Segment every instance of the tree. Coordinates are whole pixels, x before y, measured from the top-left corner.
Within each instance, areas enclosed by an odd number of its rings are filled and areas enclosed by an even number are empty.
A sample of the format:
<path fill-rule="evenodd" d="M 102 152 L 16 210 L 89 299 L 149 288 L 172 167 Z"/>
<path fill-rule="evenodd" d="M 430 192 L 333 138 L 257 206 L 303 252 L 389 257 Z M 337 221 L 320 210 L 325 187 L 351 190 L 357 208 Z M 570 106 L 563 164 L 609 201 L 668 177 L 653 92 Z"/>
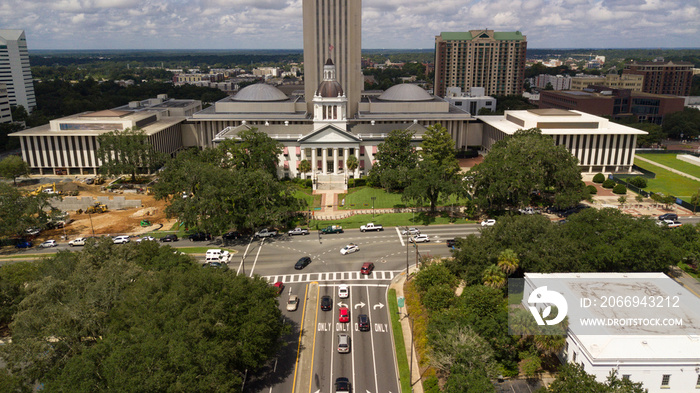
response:
<path fill-rule="evenodd" d="M 349 156 L 346 164 L 349 171 L 352 176 L 357 168 L 358 168 L 359 164 L 358 160 L 356 156 L 352 155 L 353 156 Z"/>
<path fill-rule="evenodd" d="M 456 152 L 452 138 L 448 131 L 438 123 L 429 127 L 423 137 L 418 165 L 411 173 L 411 181 L 405 189 L 402 197 L 403 201 L 415 200 L 419 203 L 426 201 L 430 203 L 431 211 L 435 211 L 439 201 L 445 201 L 452 195 L 460 195 L 465 193 L 459 172 L 460 170 L 457 159 L 455 158 Z"/>
<path fill-rule="evenodd" d="M 498 266 L 507 276 L 513 273 L 517 270 L 519 262 L 517 254 L 511 249 L 506 249 L 500 253 L 498 257 Z"/>
<path fill-rule="evenodd" d="M 299 164 L 299 171 L 301 174 L 305 174 L 311 171 L 311 163 L 308 161 L 310 160 L 303 159 Z"/>
<path fill-rule="evenodd" d="M 16 178 L 22 176 L 30 176 L 30 170 L 29 165 L 18 156 L 14 155 L 10 155 L 0 161 L 0 177 L 13 180 L 15 187 L 16 185 Z"/>
<path fill-rule="evenodd" d="M 387 190 L 402 190 L 411 183 L 411 171 L 415 168 L 418 163 L 418 155 L 415 148 L 411 144 L 413 137 L 413 132 L 406 130 L 393 130 L 388 135 L 384 142 L 378 145 L 377 152 L 375 156 L 377 163 L 373 165 L 368 174 L 369 183 L 379 185 Z"/>
<path fill-rule="evenodd" d="M 478 206 L 482 209 L 503 209 L 507 207 L 515 208 L 530 205 L 535 195 L 539 195 L 548 202 L 560 207 L 567 207 L 575 205 L 583 198 L 585 185 L 582 181 L 577 159 L 563 146 L 556 146 L 550 136 L 542 135 L 540 129 L 518 130 L 515 134 L 495 143 L 482 163 L 473 167 L 467 175 L 471 191 Z"/>
<path fill-rule="evenodd" d="M 502 270 L 498 266 L 494 265 L 490 265 L 484 270 L 483 275 L 483 281 L 484 285 L 494 288 L 499 289 L 504 287 L 506 283 L 506 277 Z"/>
<path fill-rule="evenodd" d="M 37 195 L 24 195 L 17 189 L 5 183 L 0 183 L 0 236 L 11 236 L 22 235 L 24 230 L 31 227 L 41 227 L 47 223 L 49 219 L 49 212 L 51 208 L 48 202 L 49 195 L 41 192 Z"/>
<path fill-rule="evenodd" d="M 164 162 L 162 155 L 155 151 L 155 150 L 148 140 L 148 136 L 140 128 L 128 128 L 122 131 L 117 130 L 108 132 L 98 136 L 97 139 L 99 147 L 96 154 L 101 163 L 100 172 L 105 175 L 112 176 L 118 176 L 124 174 L 130 174 L 132 183 L 136 181 L 136 174 L 141 170 L 154 170 L 159 168 Z"/>
<path fill-rule="evenodd" d="M 628 198 L 624 195 L 621 195 L 617 200 L 620 204 L 622 206 L 626 203 L 627 199 Z"/>
<path fill-rule="evenodd" d="M 680 139 L 681 137 L 686 138 L 694 137 L 700 135 L 700 110 L 694 108 L 686 107 L 681 111 L 669 114 L 664 117 L 662 126 L 663 132 L 672 138 Z"/>
<path fill-rule="evenodd" d="M 549 82 L 548 81 L 544 89 L 545 90 L 554 90 L 554 89 L 553 85 Z"/>
<path fill-rule="evenodd" d="M 256 128 L 242 131 L 237 134 L 237 138 L 224 140 L 219 146 L 227 160 L 227 166 L 241 170 L 249 169 L 256 170 L 264 170 L 274 177 L 277 177 L 277 170 L 279 162 L 278 156 L 282 153 L 282 145 L 278 142 Z"/>
<path fill-rule="evenodd" d="M 620 380 L 617 376 L 617 372 L 613 369 L 605 382 L 601 383 L 596 381 L 595 376 L 588 374 L 583 370 L 582 366 L 576 363 L 567 363 L 561 367 L 556 378 L 545 391 L 551 393 L 646 393 L 647 391 L 641 383 L 636 383 L 629 380 Z"/>
<path fill-rule="evenodd" d="M 187 255 L 173 255 L 172 248 L 151 242 L 115 247 L 109 239 L 98 242 L 90 241 L 83 252 L 58 254 L 45 260 L 41 277 L 28 283 L 25 300 L 21 303 L 12 323 L 12 343 L 2 346 L 0 354 L 12 375 L 17 376 L 26 390 L 40 381 L 48 391 L 86 392 L 116 390 L 125 391 L 191 391 L 240 392 L 245 372 L 258 370 L 277 352 L 284 329 L 276 294 L 262 278 L 250 278 L 220 269 L 202 269 Z"/>

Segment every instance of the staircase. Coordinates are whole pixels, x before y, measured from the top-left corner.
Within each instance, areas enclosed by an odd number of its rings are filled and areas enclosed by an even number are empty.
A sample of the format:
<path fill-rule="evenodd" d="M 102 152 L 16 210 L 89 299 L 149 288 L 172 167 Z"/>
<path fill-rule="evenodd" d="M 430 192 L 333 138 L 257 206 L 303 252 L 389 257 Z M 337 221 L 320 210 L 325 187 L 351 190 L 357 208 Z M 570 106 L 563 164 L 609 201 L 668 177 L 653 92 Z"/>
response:
<path fill-rule="evenodd" d="M 317 174 L 314 184 L 314 190 L 338 190 L 343 191 L 347 190 L 347 177 L 343 174 Z"/>

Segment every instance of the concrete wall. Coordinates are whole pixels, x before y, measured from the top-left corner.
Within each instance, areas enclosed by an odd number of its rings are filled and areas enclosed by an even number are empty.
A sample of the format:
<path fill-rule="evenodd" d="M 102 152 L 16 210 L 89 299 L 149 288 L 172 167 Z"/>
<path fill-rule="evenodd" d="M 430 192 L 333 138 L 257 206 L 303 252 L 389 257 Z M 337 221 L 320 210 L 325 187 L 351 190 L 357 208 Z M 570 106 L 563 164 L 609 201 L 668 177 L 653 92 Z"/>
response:
<path fill-rule="evenodd" d="M 62 201 L 57 199 L 53 200 L 50 202 L 52 206 L 63 211 L 75 211 L 79 209 L 85 210 L 96 202 L 107 205 L 106 206 L 111 210 L 134 208 L 142 207 L 141 200 L 127 200 L 122 196 L 114 196 L 111 200 L 109 196 L 95 197 L 77 197 L 67 196 L 69 197 L 64 197 Z"/>

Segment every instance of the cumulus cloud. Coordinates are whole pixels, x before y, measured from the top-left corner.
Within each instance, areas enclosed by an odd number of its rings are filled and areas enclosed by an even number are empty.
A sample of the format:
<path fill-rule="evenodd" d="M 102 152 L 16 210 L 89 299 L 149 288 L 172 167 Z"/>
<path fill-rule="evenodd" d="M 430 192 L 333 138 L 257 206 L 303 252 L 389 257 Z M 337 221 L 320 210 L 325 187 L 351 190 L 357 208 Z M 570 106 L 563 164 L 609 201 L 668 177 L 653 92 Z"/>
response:
<path fill-rule="evenodd" d="M 528 48 L 586 46 L 590 47 L 697 46 L 700 15 L 700 3 L 696 0 L 443 0 L 432 2 L 421 0 L 363 0 L 362 31 L 364 48 L 429 48 L 434 46 L 434 37 L 444 31 L 463 31 L 487 28 L 499 31 L 521 31 L 528 37 Z M 73 48 L 97 49 L 162 48 L 303 48 L 302 0 L 5 0 L 0 3 L 0 26 L 7 28 L 20 28 L 26 31 L 30 49 Z M 654 28 L 659 34 L 641 40 L 641 31 Z"/>

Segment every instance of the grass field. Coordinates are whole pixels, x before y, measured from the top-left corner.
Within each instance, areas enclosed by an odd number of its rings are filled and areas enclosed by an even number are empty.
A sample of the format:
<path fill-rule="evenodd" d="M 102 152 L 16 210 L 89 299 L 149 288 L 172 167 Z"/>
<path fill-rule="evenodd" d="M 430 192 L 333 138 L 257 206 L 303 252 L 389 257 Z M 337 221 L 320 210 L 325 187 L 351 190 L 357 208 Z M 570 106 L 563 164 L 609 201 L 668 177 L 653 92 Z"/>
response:
<path fill-rule="evenodd" d="M 297 189 L 294 194 L 294 197 L 300 199 L 304 200 L 306 204 L 306 208 L 310 208 L 321 207 L 321 203 L 322 195 L 311 195 L 312 189 Z"/>
<path fill-rule="evenodd" d="M 672 168 L 680 171 L 695 177 L 700 178 L 700 166 L 694 165 L 690 163 L 677 159 L 675 152 L 670 154 L 637 154 L 637 156 L 647 159 Z M 642 161 L 636 161 L 635 164 L 641 167 L 640 163 L 645 163 Z"/>
<path fill-rule="evenodd" d="M 344 199 L 344 205 L 337 207 L 342 210 L 367 209 L 371 209 L 374 202 L 374 207 L 378 209 L 389 208 L 416 207 L 415 203 L 402 201 L 402 193 L 390 193 L 380 189 L 368 187 L 359 187 L 357 188 L 350 188 L 346 194 L 340 194 L 338 198 L 338 203 L 342 204 Z M 452 197 L 447 202 L 440 205 L 461 204 L 465 203 L 461 202 L 456 197 Z M 427 207 L 429 204 L 417 206 Z M 372 202 L 372 197 L 377 198 Z"/>
<path fill-rule="evenodd" d="M 386 228 L 397 226 L 432 225 L 441 224 L 448 224 L 453 223 L 458 224 L 472 223 L 475 221 L 468 221 L 464 219 L 453 218 L 443 215 L 437 217 L 428 215 L 424 213 L 391 213 L 387 214 L 375 214 L 374 217 L 370 214 L 354 215 L 348 218 L 340 220 L 325 221 L 311 220 L 309 229 L 319 229 L 324 228 L 330 225 L 341 225 L 346 229 L 357 228 L 370 222 L 382 225 Z"/>
<path fill-rule="evenodd" d="M 399 376 L 401 384 L 401 389 L 403 393 L 410 393 L 411 391 L 410 379 L 409 374 L 410 370 L 408 362 L 401 324 L 399 319 L 398 306 L 396 295 L 396 291 L 394 289 L 390 289 L 388 293 L 389 312 L 391 316 L 393 336 L 399 371 Z"/>
<path fill-rule="evenodd" d="M 655 179 L 648 179 L 648 184 L 645 190 L 657 193 L 663 193 L 667 195 L 672 195 L 685 201 L 690 203 L 691 196 L 697 193 L 700 189 L 700 182 L 692 180 L 688 178 L 669 171 L 655 165 L 642 161 L 638 160 L 634 163 L 640 167 L 653 172 L 657 175 Z"/>

